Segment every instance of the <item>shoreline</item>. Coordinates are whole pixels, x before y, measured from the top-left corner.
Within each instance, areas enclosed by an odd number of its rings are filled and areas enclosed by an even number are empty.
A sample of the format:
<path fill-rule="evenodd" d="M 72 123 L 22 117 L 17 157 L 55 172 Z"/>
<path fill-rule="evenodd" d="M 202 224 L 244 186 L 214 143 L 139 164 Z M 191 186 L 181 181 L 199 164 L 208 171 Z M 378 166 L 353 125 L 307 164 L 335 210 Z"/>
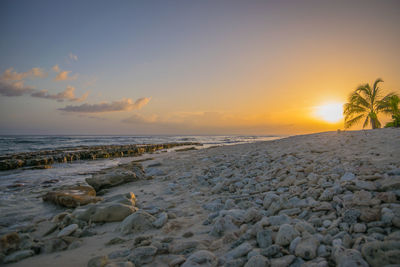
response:
<path fill-rule="evenodd" d="M 94 261 L 115 264 L 109 266 L 131 266 L 131 261 L 137 266 L 191 266 L 197 261 L 209 263 L 209 266 L 269 264 L 276 266 L 315 264 L 322 266 L 359 263 L 363 266 L 382 264 L 399 264 L 400 258 L 386 256 L 388 251 L 395 255 L 400 253 L 400 129 L 379 129 L 366 131 L 329 132 L 292 136 L 277 140 L 160 154 L 150 160 L 141 162 L 145 172 L 142 178 L 107 188 L 101 193 L 102 200 L 91 205 L 100 210 L 111 205 L 128 205 L 132 213 L 119 221 L 109 222 L 94 222 L 96 218 L 85 222 L 80 215 L 88 205 L 66 210 L 62 218 L 56 216 L 52 219 L 35 222 L 28 232 L 18 234 L 37 238 L 40 242 L 24 241 L 24 248 L 0 257 L 4 258 L 20 251 L 26 251 L 26 258 L 8 266 L 88 266 L 88 261 L 97 266 Z M 99 172 L 96 177 L 101 180 L 113 173 L 122 173 L 126 165 Z M 79 227 L 67 235 L 60 236 L 61 231 L 74 224 Z M 129 206 L 125 198 L 128 192 L 135 194 L 135 200 L 130 199 Z M 136 217 L 143 219 L 130 224 L 128 218 Z M 53 232 L 43 235 L 52 226 Z M 116 204 L 115 199 L 123 201 Z"/>

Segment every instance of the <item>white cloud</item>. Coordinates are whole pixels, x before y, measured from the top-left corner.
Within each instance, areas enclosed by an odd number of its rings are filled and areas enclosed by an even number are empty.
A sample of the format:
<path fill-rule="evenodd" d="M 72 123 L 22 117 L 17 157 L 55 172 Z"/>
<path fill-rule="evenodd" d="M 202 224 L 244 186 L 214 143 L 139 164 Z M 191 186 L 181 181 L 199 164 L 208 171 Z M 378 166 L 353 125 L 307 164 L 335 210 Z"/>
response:
<path fill-rule="evenodd" d="M 64 91 L 57 94 L 49 94 L 47 90 L 43 90 L 32 93 L 31 96 L 34 97 L 40 98 L 57 100 L 59 102 L 63 102 L 64 100 L 74 102 L 81 102 L 85 100 L 89 94 L 88 91 L 79 98 L 78 99 L 75 95 L 75 88 L 71 86 L 67 86 L 67 87 Z"/>
<path fill-rule="evenodd" d="M 150 100 L 150 98 L 141 98 L 135 101 L 129 98 L 125 98 L 119 101 L 114 101 L 110 103 L 106 102 L 95 104 L 90 104 L 86 103 L 81 105 L 75 106 L 73 105 L 69 105 L 63 108 L 59 109 L 60 110 L 68 112 L 85 113 L 99 113 L 112 112 L 125 111 L 136 110 L 140 109 L 147 104 Z"/>

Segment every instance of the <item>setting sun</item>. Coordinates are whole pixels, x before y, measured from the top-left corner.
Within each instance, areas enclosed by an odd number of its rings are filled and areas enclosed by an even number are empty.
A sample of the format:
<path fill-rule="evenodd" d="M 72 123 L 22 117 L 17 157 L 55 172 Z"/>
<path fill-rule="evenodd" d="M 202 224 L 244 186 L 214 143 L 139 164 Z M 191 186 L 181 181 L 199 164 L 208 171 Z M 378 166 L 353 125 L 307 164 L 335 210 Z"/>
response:
<path fill-rule="evenodd" d="M 317 106 L 315 109 L 315 115 L 319 118 L 331 123 L 335 123 L 339 121 L 343 118 L 343 104 L 341 103 L 330 103 L 325 105 Z"/>

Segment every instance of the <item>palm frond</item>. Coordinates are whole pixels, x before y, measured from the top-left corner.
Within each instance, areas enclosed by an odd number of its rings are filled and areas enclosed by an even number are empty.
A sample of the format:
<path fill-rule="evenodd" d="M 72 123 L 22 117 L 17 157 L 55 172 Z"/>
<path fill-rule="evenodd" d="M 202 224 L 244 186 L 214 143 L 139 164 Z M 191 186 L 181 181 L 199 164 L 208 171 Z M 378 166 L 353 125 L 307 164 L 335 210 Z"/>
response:
<path fill-rule="evenodd" d="M 355 117 L 351 119 L 345 119 L 345 128 L 349 128 L 360 121 L 365 115 L 363 114 L 360 115 Z"/>

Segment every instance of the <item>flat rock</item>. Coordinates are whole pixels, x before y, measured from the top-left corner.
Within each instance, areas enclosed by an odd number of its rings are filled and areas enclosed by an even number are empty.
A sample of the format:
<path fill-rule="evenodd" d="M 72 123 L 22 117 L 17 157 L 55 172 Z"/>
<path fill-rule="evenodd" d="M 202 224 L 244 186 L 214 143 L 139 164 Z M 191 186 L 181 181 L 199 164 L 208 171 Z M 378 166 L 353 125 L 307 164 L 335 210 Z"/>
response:
<path fill-rule="evenodd" d="M 96 196 L 96 192 L 93 187 L 90 186 L 80 185 L 77 186 L 71 186 L 63 187 L 47 193 L 42 197 L 44 201 L 51 202 L 58 205 L 70 208 L 74 208 L 78 206 L 86 205 L 90 203 L 95 203 L 103 199 Z"/>
<path fill-rule="evenodd" d="M 142 246 L 144 247 L 139 247 L 132 250 L 131 254 L 129 255 L 128 259 L 133 262 L 138 266 L 142 266 L 144 264 L 152 262 L 157 252 L 157 248 L 154 246 Z"/>
<path fill-rule="evenodd" d="M 136 163 L 132 163 L 126 165 L 115 167 L 109 168 L 95 174 L 91 177 L 86 179 L 86 182 L 94 188 L 96 192 L 100 191 L 101 189 L 108 188 L 135 181 L 146 178 L 143 168 L 140 164 Z"/>
<path fill-rule="evenodd" d="M 226 254 L 225 253 L 225 258 L 228 260 L 234 259 L 247 255 L 248 252 L 252 250 L 252 246 L 247 242 L 245 242 L 233 249 Z"/>

